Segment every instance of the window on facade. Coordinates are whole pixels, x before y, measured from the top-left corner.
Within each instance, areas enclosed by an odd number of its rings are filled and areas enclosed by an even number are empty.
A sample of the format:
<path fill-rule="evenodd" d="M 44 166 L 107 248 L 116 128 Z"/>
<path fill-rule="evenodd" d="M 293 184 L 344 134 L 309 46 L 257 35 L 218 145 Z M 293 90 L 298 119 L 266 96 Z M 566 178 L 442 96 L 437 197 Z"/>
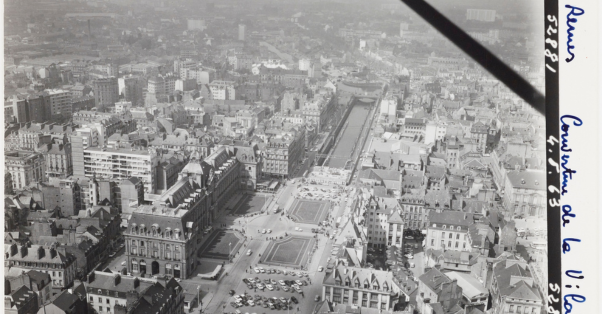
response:
<path fill-rule="evenodd" d="M 453 238 L 453 234 L 451 233 L 449 233 L 449 239 L 452 239 Z"/>
<path fill-rule="evenodd" d="M 99 312 L 103 312 L 103 308 L 101 305 L 99 308 Z"/>
<path fill-rule="evenodd" d="M 451 241 L 448 241 L 448 247 L 449 247 L 453 246 L 451 245 Z"/>
<path fill-rule="evenodd" d="M 459 240 L 460 236 L 460 234 L 457 234 L 456 236 L 456 240 Z"/>
<path fill-rule="evenodd" d="M 465 250 L 466 246 L 466 243 L 463 243 L 463 247 Z"/>
<path fill-rule="evenodd" d="M 434 239 L 431 239 L 431 246 L 434 246 Z"/>
<path fill-rule="evenodd" d="M 459 244 L 457 241 L 455 244 L 455 248 L 458 248 Z"/>
<path fill-rule="evenodd" d="M 509 310 L 510 313 L 514 313 L 514 305 L 510 305 Z"/>
<path fill-rule="evenodd" d="M 106 300 L 107 305 L 108 304 L 110 304 L 110 300 L 108 297 Z"/>
<path fill-rule="evenodd" d="M 443 225 L 443 229 L 446 229 L 446 225 Z"/>

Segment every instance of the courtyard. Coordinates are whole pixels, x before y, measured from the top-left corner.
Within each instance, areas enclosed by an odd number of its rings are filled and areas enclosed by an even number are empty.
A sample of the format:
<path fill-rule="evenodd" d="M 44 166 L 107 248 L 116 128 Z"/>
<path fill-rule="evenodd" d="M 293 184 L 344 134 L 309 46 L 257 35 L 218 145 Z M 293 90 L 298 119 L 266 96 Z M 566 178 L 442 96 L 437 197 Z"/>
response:
<path fill-rule="evenodd" d="M 324 221 L 327 217 L 330 206 L 328 201 L 318 201 L 301 199 L 297 199 L 293 203 L 289 212 L 289 216 L 294 219 L 295 222 L 318 225 L 318 223 Z"/>
<path fill-rule="evenodd" d="M 303 265 L 309 257 L 308 253 L 309 253 L 315 242 L 314 238 L 298 236 L 290 236 L 280 240 L 272 240 L 264 252 L 260 261 L 260 263 L 269 265 L 294 267 L 297 268 Z"/>
<path fill-rule="evenodd" d="M 199 251 L 199 257 L 204 258 L 208 258 L 224 260 L 228 261 L 230 252 L 234 256 L 242 244 L 244 239 L 240 233 L 236 231 L 220 229 L 215 231 L 203 245 Z"/>
<path fill-rule="evenodd" d="M 267 202 L 271 200 L 272 196 L 267 195 L 263 194 L 245 194 L 236 205 L 236 206 L 232 214 L 240 216 L 256 213 L 261 211 Z"/>

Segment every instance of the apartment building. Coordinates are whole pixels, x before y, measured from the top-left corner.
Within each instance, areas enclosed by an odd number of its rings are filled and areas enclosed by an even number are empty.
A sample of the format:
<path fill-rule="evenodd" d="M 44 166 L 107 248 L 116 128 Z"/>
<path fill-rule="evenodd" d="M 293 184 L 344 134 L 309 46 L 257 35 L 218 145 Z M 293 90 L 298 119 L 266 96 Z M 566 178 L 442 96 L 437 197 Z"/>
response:
<path fill-rule="evenodd" d="M 21 189 L 29 185 L 30 183 L 35 182 L 45 181 L 46 169 L 46 164 L 41 153 L 26 151 L 7 151 L 5 154 L 5 172 L 10 174 L 12 177 L 13 189 Z"/>
<path fill-rule="evenodd" d="M 468 213 L 453 211 L 445 211 L 440 213 L 432 211 L 429 214 L 429 224 L 427 228 L 427 234 L 426 238 L 425 249 L 466 251 L 470 252 L 472 250 L 469 235 L 469 227 L 474 224 L 473 213 Z"/>
<path fill-rule="evenodd" d="M 76 262 L 75 256 L 66 252 L 64 247 L 50 248 L 39 245 L 22 245 L 12 244 L 7 247 L 5 254 L 5 266 L 9 268 L 21 269 L 25 271 L 30 270 L 35 270 L 50 275 L 52 282 L 52 287 L 61 289 L 68 287 L 72 284 L 75 278 Z"/>
<path fill-rule="evenodd" d="M 72 99 L 71 92 L 69 91 L 58 89 L 53 89 L 51 90 L 44 90 L 48 95 L 50 106 L 51 117 L 59 116 L 67 117 L 71 117 L 72 111 Z"/>
<path fill-rule="evenodd" d="M 73 150 L 74 158 L 74 174 L 78 172 L 78 167 L 83 167 L 83 172 L 86 177 L 111 178 L 113 179 L 124 180 L 134 177 L 139 179 L 143 182 L 145 193 L 154 193 L 156 186 L 156 168 L 158 161 L 157 153 L 151 149 L 140 149 L 134 148 L 130 149 L 120 148 L 113 148 L 90 147 L 83 150 L 83 163 L 78 163 L 75 154 L 77 153 L 75 149 Z"/>

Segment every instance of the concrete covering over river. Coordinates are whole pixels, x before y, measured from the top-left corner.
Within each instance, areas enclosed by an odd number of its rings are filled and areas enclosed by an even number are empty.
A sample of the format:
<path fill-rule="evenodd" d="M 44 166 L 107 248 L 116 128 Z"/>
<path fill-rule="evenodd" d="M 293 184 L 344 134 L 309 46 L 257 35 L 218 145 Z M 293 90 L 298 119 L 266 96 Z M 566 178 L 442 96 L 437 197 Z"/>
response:
<path fill-rule="evenodd" d="M 360 144 L 360 137 L 364 126 L 369 127 L 369 125 L 365 125 L 370 122 L 370 110 L 376 100 L 369 98 L 357 98 L 349 105 L 353 106 L 341 133 L 336 142 L 331 154 L 325 166 L 337 168 L 345 168 L 348 161 L 352 160 L 353 153 L 358 149 L 361 149 Z"/>

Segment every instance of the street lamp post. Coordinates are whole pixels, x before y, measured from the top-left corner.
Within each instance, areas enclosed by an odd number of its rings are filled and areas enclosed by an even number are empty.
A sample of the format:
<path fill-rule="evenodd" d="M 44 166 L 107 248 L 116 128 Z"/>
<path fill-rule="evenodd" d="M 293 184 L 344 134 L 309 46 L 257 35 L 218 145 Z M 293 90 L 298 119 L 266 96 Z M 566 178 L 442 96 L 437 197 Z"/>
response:
<path fill-rule="evenodd" d="M 199 306 L 199 310 L 202 314 L 202 305 L 200 297 L 200 286 L 201 285 L 197 286 L 197 301 Z"/>
<path fill-rule="evenodd" d="M 229 242 L 229 261 L 230 263 L 232 258 L 231 255 L 231 242 Z"/>

